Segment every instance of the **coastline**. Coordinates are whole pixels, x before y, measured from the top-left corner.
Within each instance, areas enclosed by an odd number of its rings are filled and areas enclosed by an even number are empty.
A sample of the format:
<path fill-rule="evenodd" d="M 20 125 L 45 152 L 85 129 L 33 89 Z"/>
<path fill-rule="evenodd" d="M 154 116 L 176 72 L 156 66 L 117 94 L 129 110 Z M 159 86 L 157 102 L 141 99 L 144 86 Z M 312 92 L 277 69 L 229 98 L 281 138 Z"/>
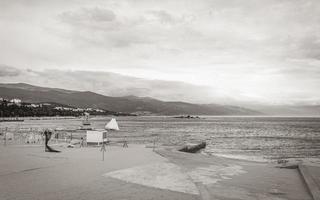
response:
<path fill-rule="evenodd" d="M 208 145 L 206 153 L 211 154 L 226 154 L 223 156 L 233 157 L 236 155 L 242 159 L 243 155 L 248 155 L 247 159 L 263 161 L 264 159 L 268 160 L 289 159 L 293 158 L 297 160 L 306 157 L 317 157 L 320 139 L 317 133 L 319 129 L 319 119 L 297 119 L 293 118 L 280 120 L 277 118 L 264 119 L 257 118 L 253 120 L 239 117 L 227 118 L 214 117 L 213 119 L 207 118 L 202 120 L 174 119 L 166 117 L 117 117 L 122 130 L 115 132 L 110 132 L 107 136 L 113 139 L 121 141 L 124 137 L 131 143 L 143 143 L 156 141 L 157 145 L 171 146 L 174 145 L 182 145 L 188 142 L 193 142 L 206 141 Z M 77 131 L 81 125 L 81 118 L 64 119 L 58 118 L 56 119 L 48 118 L 45 120 L 26 120 L 23 122 L 1 122 L 0 134 L 6 131 L 14 135 L 16 142 L 20 143 L 26 141 L 28 134 L 40 134 L 41 130 L 48 128 L 55 130 L 60 139 L 80 138 L 84 136 L 84 131 Z M 91 118 L 92 126 L 98 129 L 103 129 L 110 117 L 100 116 Z M 305 126 L 310 126 L 310 129 L 305 130 Z M 259 159 L 251 158 L 255 156 Z M 8 141 L 10 144 L 14 141 Z"/>

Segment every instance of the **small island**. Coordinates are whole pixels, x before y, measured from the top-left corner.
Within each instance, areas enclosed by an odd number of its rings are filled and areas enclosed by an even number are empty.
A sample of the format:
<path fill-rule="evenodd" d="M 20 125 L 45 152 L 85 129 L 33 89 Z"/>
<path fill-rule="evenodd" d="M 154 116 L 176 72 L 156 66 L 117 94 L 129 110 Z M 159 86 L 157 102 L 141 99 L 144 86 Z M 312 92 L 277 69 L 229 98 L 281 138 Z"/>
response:
<path fill-rule="evenodd" d="M 182 116 L 176 116 L 173 118 L 187 119 L 202 119 L 198 116 L 184 115 L 180 115 Z"/>

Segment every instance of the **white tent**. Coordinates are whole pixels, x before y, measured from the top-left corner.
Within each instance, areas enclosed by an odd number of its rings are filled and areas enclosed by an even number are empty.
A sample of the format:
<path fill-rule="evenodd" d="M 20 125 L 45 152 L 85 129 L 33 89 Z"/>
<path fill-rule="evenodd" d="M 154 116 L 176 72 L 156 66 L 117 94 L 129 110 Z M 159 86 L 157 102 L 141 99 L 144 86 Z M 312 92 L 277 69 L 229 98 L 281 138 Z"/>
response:
<path fill-rule="evenodd" d="M 118 123 L 117 125 L 116 119 L 112 118 L 110 121 L 110 122 L 107 123 L 105 127 L 106 130 L 119 130 Z"/>

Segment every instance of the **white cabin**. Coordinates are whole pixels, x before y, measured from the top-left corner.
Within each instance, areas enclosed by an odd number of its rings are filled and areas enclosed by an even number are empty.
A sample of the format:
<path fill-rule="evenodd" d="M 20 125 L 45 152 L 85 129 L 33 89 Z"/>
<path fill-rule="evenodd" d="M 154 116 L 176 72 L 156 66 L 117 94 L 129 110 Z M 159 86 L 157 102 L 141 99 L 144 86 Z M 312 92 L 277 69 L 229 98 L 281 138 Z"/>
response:
<path fill-rule="evenodd" d="M 94 130 L 88 130 L 86 133 L 86 138 L 87 144 L 95 144 L 99 145 L 104 142 L 107 142 L 108 141 L 107 136 L 107 131 L 103 130 L 104 131 Z"/>

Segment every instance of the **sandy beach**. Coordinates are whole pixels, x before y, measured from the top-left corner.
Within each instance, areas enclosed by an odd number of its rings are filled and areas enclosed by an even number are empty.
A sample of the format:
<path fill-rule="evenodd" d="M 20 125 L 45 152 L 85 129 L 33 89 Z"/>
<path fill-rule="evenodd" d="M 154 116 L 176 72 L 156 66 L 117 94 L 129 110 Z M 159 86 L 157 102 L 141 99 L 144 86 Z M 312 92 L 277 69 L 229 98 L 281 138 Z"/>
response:
<path fill-rule="evenodd" d="M 46 153 L 41 145 L 27 146 L 12 145 L 0 147 L 0 199 L 8 200 L 13 199 L 119 199 L 224 199 L 269 199 L 280 200 L 284 199 L 301 200 L 313 199 L 297 169 L 281 169 L 269 164 L 236 160 L 198 154 L 191 154 L 179 152 L 173 150 L 159 149 L 155 152 L 150 148 L 145 148 L 145 145 L 137 145 L 129 144 L 129 148 L 123 148 L 119 146 L 107 146 L 103 162 L 99 147 L 69 148 L 62 144 L 54 147 L 62 153 Z M 319 172 L 319 168 L 313 167 L 313 174 Z"/>

